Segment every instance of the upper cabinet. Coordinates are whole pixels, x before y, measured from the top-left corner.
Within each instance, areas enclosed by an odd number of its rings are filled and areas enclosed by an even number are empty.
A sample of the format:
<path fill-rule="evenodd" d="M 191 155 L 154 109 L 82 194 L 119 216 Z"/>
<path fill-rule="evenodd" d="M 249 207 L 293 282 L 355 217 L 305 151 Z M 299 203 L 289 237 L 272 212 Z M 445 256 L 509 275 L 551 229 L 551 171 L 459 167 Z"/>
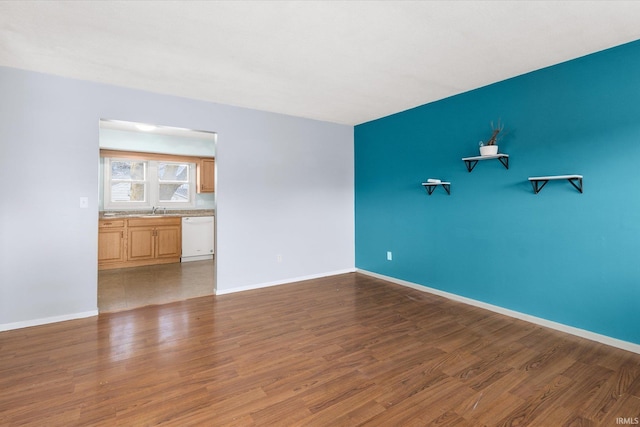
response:
<path fill-rule="evenodd" d="M 197 193 L 213 193 L 215 190 L 215 184 L 214 180 L 215 174 L 215 160 L 212 158 L 201 158 L 197 165 Z"/>

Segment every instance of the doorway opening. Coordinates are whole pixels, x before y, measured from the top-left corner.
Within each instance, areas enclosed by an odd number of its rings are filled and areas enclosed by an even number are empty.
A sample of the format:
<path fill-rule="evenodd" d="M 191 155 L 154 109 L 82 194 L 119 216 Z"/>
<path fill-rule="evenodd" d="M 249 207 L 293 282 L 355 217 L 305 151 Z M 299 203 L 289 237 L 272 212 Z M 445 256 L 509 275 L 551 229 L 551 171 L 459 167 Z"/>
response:
<path fill-rule="evenodd" d="M 214 294 L 216 270 L 216 225 L 215 168 L 216 133 L 164 126 L 104 119 L 99 122 L 99 158 L 98 283 L 98 312 L 121 311 L 153 304 L 161 304 Z M 198 233 L 193 233 L 191 228 L 194 223 L 200 224 Z M 202 233 L 210 235 L 211 239 L 201 237 Z"/>

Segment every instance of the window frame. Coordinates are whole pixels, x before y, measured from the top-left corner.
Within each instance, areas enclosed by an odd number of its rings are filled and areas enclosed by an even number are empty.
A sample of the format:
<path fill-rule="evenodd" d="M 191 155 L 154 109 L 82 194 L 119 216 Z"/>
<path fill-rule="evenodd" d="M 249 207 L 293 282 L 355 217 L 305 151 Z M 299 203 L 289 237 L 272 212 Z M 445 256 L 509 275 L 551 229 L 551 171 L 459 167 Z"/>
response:
<path fill-rule="evenodd" d="M 151 207 L 150 201 L 149 168 L 148 161 L 140 159 L 120 158 L 104 158 L 104 209 L 136 209 Z M 112 184 L 114 180 L 111 173 L 112 171 L 111 165 L 112 161 L 128 162 L 136 162 L 143 163 L 145 172 L 145 180 L 139 181 L 131 180 L 131 182 L 144 182 L 144 187 L 145 201 L 128 201 L 124 202 L 118 201 L 112 201 L 111 193 Z M 130 181 L 117 179 L 115 181 Z"/>
<path fill-rule="evenodd" d="M 144 158 L 138 154 L 130 156 L 125 154 L 114 156 L 103 156 L 104 160 L 104 171 L 103 175 L 104 187 L 104 193 L 103 208 L 106 210 L 129 210 L 152 209 L 152 207 L 173 209 L 180 208 L 196 208 L 196 202 L 197 185 L 196 178 L 197 158 L 162 156 L 154 155 L 149 158 Z M 111 187 L 113 180 L 111 174 L 111 161 L 123 161 L 142 162 L 145 166 L 145 201 L 135 201 L 115 202 L 111 200 Z M 188 164 L 189 170 L 188 177 L 189 191 L 189 200 L 185 202 L 175 201 L 160 201 L 159 196 L 160 181 L 158 175 L 158 169 L 159 163 L 180 164 Z"/>
<path fill-rule="evenodd" d="M 168 208 L 175 207 L 195 207 L 195 194 L 197 189 L 196 176 L 196 162 L 160 160 L 151 160 L 150 163 L 155 175 L 155 183 L 150 187 L 154 188 L 151 192 L 157 204 Z M 163 201 L 160 200 L 160 185 L 163 184 L 172 183 L 189 184 L 189 194 L 188 201 L 184 202 L 167 200 Z M 188 181 L 184 182 L 183 181 L 169 180 L 161 181 L 158 174 L 159 168 L 159 163 L 170 164 L 176 164 L 181 165 L 186 164 L 188 167 Z"/>

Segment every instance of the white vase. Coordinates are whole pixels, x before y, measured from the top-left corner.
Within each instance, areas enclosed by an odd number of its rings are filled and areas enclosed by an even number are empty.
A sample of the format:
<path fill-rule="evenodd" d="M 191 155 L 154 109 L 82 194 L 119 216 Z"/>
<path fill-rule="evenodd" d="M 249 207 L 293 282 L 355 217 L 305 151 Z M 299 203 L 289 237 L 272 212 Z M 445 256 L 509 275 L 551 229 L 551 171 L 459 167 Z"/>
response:
<path fill-rule="evenodd" d="M 498 146 L 496 145 L 485 145 L 479 147 L 480 151 L 480 155 L 483 156 L 497 155 L 498 153 Z"/>

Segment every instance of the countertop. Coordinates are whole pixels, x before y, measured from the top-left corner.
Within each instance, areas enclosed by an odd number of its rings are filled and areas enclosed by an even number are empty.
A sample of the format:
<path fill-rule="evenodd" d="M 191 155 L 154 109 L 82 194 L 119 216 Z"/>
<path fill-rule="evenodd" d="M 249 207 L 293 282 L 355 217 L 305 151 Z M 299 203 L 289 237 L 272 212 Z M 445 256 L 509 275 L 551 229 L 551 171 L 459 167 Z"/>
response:
<path fill-rule="evenodd" d="M 160 217 L 186 217 L 209 216 L 215 216 L 215 209 L 204 209 L 182 210 L 167 210 L 165 214 L 163 209 L 161 209 L 154 215 Z M 99 211 L 99 219 L 128 218 L 143 217 L 147 217 L 152 214 L 148 209 L 143 211 Z"/>

